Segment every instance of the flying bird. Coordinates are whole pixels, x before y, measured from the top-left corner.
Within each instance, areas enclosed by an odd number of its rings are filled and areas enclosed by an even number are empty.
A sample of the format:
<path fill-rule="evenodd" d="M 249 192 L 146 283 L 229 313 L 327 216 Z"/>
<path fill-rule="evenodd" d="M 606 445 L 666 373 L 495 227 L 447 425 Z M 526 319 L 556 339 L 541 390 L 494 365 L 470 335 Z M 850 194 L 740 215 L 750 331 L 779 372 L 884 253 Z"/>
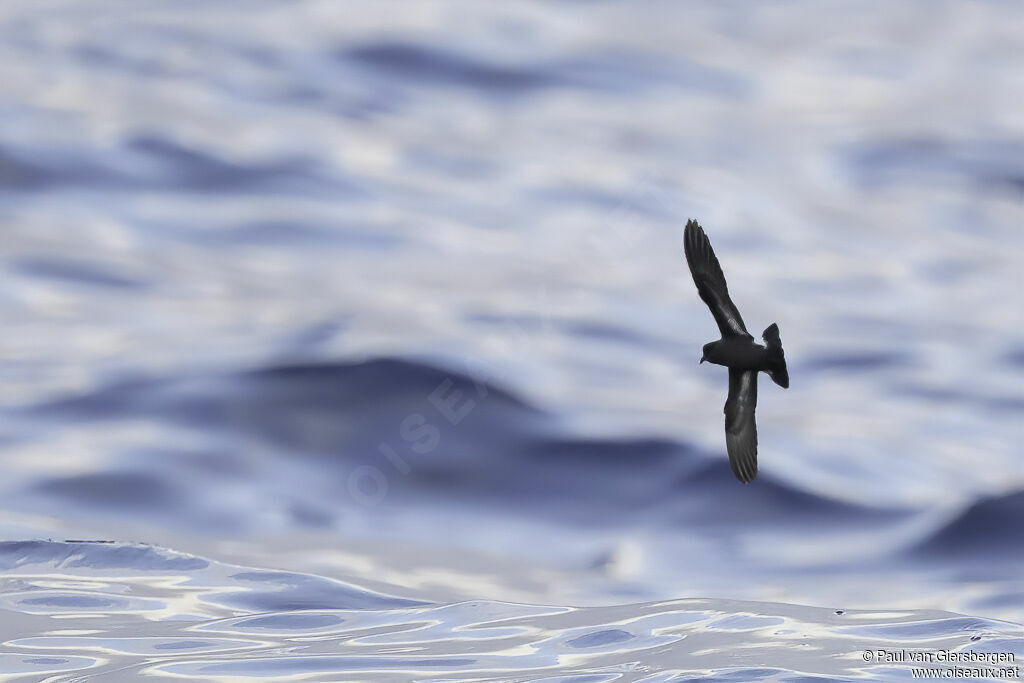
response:
<path fill-rule="evenodd" d="M 751 482 L 757 475 L 757 440 L 755 416 L 757 397 L 757 372 L 764 371 L 779 387 L 788 388 L 789 378 L 777 323 L 772 323 L 763 333 L 764 346 L 758 344 L 748 332 L 737 308 L 730 298 L 722 269 L 705 233 L 696 221 L 688 220 L 684 232 L 684 249 L 686 258 L 700 297 L 708 306 L 719 328 L 722 338 L 704 345 L 700 364 L 705 361 L 729 367 L 729 393 L 724 407 L 727 450 L 732 471 L 741 482 Z"/>

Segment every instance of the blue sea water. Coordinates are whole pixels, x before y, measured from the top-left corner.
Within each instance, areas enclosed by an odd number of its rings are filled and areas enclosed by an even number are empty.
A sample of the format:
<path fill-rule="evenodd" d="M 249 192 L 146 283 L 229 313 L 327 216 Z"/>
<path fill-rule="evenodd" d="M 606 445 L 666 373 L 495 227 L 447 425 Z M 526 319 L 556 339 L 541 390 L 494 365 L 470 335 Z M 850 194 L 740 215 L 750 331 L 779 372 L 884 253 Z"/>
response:
<path fill-rule="evenodd" d="M 1012 3 L 480 2 L 446 0 L 147 3 L 8 0 L 0 6 L 0 575 L 0 676 L 5 680 L 137 680 L 696 681 L 911 680 L 910 664 L 885 661 L 877 651 L 1024 653 L 1024 331 L 1024 106 L 1024 8 Z M 696 363 L 716 330 L 682 260 L 681 228 L 690 216 L 704 224 L 751 331 L 779 322 L 793 385 L 786 392 L 762 380 L 758 410 L 760 476 L 746 487 L 732 477 L 723 449 L 724 370 Z"/>

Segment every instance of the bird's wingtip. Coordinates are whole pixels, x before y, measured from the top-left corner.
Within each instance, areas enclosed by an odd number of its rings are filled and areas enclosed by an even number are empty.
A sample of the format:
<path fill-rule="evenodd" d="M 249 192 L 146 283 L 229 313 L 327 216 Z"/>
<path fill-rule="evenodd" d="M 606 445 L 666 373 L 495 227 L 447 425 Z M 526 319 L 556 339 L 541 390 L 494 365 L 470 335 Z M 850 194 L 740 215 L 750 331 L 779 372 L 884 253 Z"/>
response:
<path fill-rule="evenodd" d="M 699 249 L 704 233 L 698 222 L 694 219 L 688 219 L 684 231 L 683 238 L 684 246 L 688 251 Z"/>
<path fill-rule="evenodd" d="M 744 484 L 748 484 L 754 481 L 757 476 L 757 471 L 756 464 L 752 466 L 750 463 L 744 462 L 731 462 L 733 474 L 740 483 Z"/>

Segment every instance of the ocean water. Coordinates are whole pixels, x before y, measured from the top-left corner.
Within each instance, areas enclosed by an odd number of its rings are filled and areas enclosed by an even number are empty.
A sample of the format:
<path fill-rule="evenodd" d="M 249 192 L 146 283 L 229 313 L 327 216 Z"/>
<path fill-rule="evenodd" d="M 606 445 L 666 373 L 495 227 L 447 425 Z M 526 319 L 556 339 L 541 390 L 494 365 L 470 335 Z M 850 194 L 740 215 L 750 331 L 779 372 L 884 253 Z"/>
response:
<path fill-rule="evenodd" d="M 1024 656 L 1024 305 L 1024 50 L 1024 6 L 1007 2 L 806 3 L 384 0 L 131 3 L 8 0 L 0 5 L 0 678 L 4 680 L 119 680 L 712 681 L 911 680 L 911 663 L 888 661 L 878 651 Z M 779 323 L 793 384 L 786 392 L 762 379 L 759 404 L 760 476 L 749 486 L 733 479 L 723 448 L 724 369 L 696 363 L 717 331 L 684 266 L 680 231 L 691 216 L 704 224 L 751 332 Z"/>

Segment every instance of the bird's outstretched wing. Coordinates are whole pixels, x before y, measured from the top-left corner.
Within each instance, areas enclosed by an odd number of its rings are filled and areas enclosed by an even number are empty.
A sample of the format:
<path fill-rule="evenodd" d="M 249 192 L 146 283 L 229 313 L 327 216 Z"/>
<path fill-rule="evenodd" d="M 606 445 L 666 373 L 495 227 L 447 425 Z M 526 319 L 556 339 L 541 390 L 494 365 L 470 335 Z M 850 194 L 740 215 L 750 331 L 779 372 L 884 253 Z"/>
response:
<path fill-rule="evenodd" d="M 729 393 L 724 409 L 727 450 L 732 471 L 739 480 L 745 483 L 755 479 L 757 472 L 757 438 L 755 416 L 757 397 L 757 371 L 729 369 Z"/>
<path fill-rule="evenodd" d="M 724 274 L 705 233 L 696 221 L 688 220 L 684 232 L 684 250 L 689 267 L 701 299 L 708 305 L 723 337 L 736 336 L 751 338 L 736 307 L 730 299 Z"/>

